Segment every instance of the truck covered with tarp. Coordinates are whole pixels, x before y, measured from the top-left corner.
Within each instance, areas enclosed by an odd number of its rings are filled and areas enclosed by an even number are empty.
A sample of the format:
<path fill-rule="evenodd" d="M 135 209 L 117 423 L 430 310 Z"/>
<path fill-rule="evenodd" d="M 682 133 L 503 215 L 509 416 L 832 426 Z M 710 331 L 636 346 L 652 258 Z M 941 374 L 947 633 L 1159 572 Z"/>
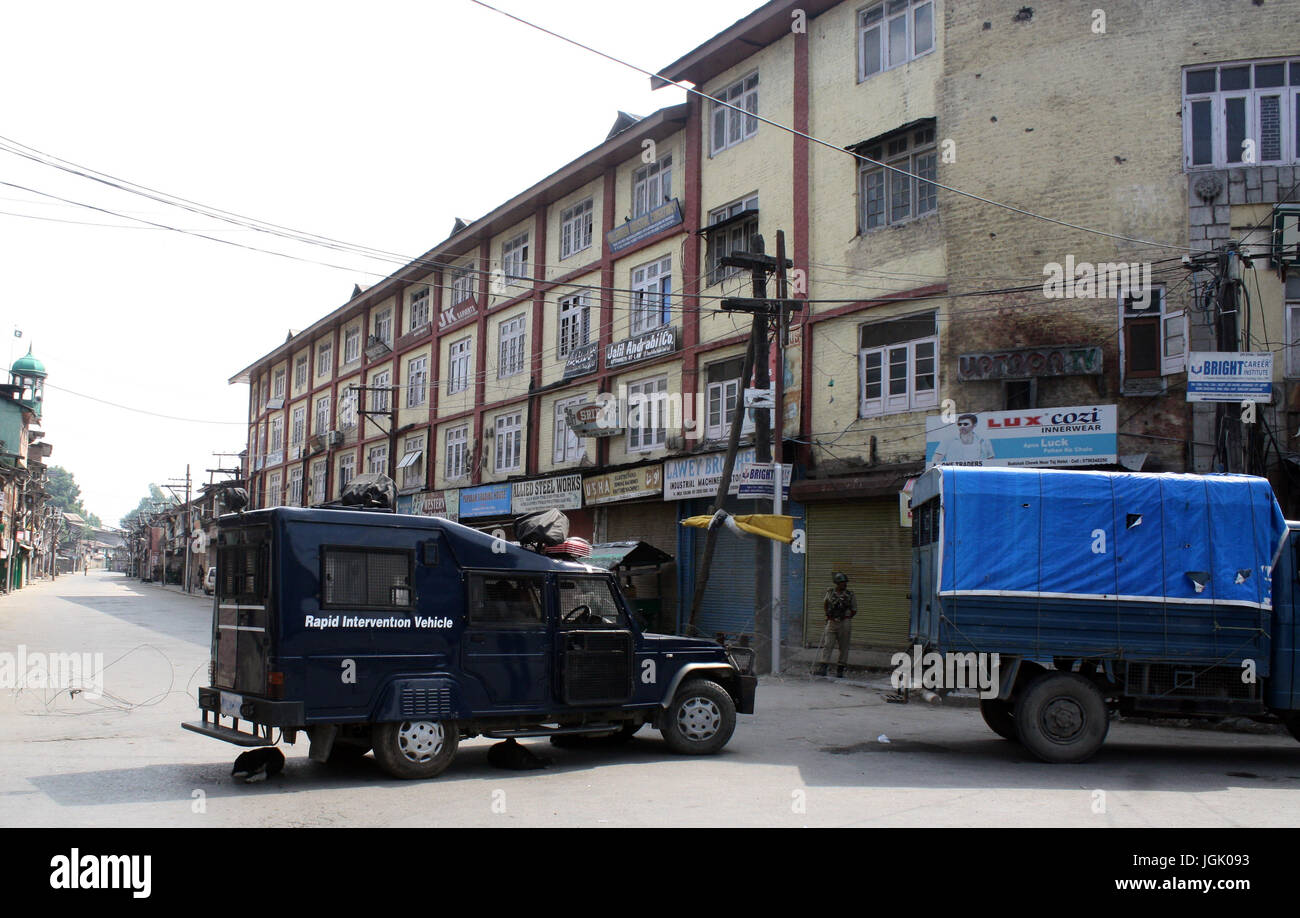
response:
<path fill-rule="evenodd" d="M 1069 701 L 1034 698 L 1048 706 L 1048 720 L 1079 728 L 1088 710 L 1271 717 L 1294 723 L 1289 713 L 1300 706 L 1294 682 L 1294 621 L 1290 605 L 1296 564 L 1287 549 L 1289 527 L 1266 479 L 1242 475 L 1153 474 L 941 466 L 924 473 L 913 488 L 911 632 L 915 646 L 933 654 L 998 654 L 998 697 L 982 699 L 985 718 L 998 733 L 1024 739 L 1016 711 L 1037 679 L 1073 687 L 1079 697 Z M 1039 734 L 1043 711 L 1021 710 Z M 1049 748 L 1073 761 L 1058 735 Z M 1041 755 L 1041 735 L 1026 745 Z M 1098 697 L 1086 697 L 1085 682 Z"/>

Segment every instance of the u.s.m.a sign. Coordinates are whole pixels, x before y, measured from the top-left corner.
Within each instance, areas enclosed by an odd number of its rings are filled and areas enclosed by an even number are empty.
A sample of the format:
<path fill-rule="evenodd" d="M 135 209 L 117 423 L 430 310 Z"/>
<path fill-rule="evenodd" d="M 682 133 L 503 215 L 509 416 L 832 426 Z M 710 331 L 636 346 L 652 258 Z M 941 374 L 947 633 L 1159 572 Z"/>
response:
<path fill-rule="evenodd" d="M 607 346 L 605 364 L 607 369 L 626 365 L 676 352 L 678 345 L 678 326 L 661 327 L 645 334 L 611 343 Z"/>

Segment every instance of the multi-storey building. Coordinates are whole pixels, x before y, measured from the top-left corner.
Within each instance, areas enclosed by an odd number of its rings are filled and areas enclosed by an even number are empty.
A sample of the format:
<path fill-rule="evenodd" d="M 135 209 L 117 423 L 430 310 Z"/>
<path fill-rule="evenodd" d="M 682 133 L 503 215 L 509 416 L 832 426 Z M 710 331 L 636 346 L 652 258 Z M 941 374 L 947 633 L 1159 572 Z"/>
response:
<path fill-rule="evenodd" d="M 1047 430 L 1071 426 L 1052 417 L 1095 417 L 1097 443 L 1062 461 L 1046 442 L 1016 444 L 1026 462 L 1175 471 L 1233 467 L 1224 450 L 1222 411 L 1187 403 L 1186 353 L 1215 350 L 1276 350 L 1274 400 L 1259 411 L 1281 458 L 1300 419 L 1300 361 L 1286 346 L 1300 293 L 1269 258 L 1275 221 L 1285 235 L 1300 153 L 1300 48 L 1285 45 L 1297 0 L 1232 11 L 1204 2 L 1060 3 L 1047 10 L 941 0 L 770 2 L 662 69 L 656 83 L 687 82 L 705 93 L 641 119 L 621 114 L 605 142 L 453 235 L 241 371 L 230 381 L 250 383 L 249 474 L 255 505 L 320 503 L 360 471 L 385 471 L 399 485 L 399 507 L 506 532 L 515 513 L 553 505 L 569 512 L 575 533 L 600 541 L 644 539 L 676 556 L 677 568 L 634 583 L 683 622 L 703 535 L 676 524 L 710 505 L 749 337 L 747 318 L 719 309 L 722 297 L 750 295 L 750 277 L 722 264 L 722 257 L 784 230 L 797 299 L 784 360 L 779 455 L 796 467 L 787 510 L 800 520 L 806 553 L 790 554 L 783 597 L 787 644 L 816 645 L 831 571 L 847 571 L 860 602 L 854 643 L 867 648 L 905 643 L 911 532 L 904 494 L 961 415 Z M 700 630 L 754 632 L 753 546 L 720 538 Z M 1222 266 L 1192 272 L 1181 258 L 1235 238 L 1257 255 L 1236 298 L 1223 296 Z M 647 403 L 602 426 L 579 427 L 571 410 L 607 393 Z M 1219 319 L 1238 300 L 1253 318 L 1235 339 Z M 742 446 L 768 418 L 748 416 Z M 1094 271 L 1092 287 L 1073 284 L 1085 264 Z"/>

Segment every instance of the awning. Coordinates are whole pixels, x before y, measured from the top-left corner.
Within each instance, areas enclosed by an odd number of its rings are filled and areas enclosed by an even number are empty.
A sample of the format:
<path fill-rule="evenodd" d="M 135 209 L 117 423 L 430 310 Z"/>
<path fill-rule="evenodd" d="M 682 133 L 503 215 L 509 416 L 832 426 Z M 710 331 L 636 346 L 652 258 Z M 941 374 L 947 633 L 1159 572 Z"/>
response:
<path fill-rule="evenodd" d="M 672 556 L 644 541 L 622 541 L 618 542 L 596 544 L 591 546 L 591 555 L 585 560 L 592 565 L 613 569 L 620 566 L 629 567 L 654 566 L 675 560 Z"/>
<path fill-rule="evenodd" d="M 402 458 L 396 466 L 397 469 L 403 469 L 411 466 L 418 462 L 422 455 L 423 449 L 418 449 L 404 454 Z"/>

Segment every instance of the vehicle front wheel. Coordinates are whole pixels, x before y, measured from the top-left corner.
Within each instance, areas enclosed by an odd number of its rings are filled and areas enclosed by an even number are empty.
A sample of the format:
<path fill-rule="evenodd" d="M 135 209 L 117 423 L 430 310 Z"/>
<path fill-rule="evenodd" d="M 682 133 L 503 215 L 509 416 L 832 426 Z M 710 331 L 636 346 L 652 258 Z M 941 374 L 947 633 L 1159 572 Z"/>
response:
<path fill-rule="evenodd" d="M 1014 741 L 1019 741 L 1013 714 L 1013 707 L 1011 702 L 993 698 L 985 699 L 981 698 L 979 704 L 981 714 L 987 726 L 1002 738 Z"/>
<path fill-rule="evenodd" d="M 1027 749 L 1044 761 L 1051 763 L 1076 763 L 1084 761 L 1096 753 L 1104 741 L 1108 731 L 1109 723 L 1104 699 L 1098 687 L 1081 675 L 1056 671 L 1048 671 L 1034 679 L 1016 702 L 1013 716 L 1020 740 Z"/>
<path fill-rule="evenodd" d="M 668 709 L 663 714 L 661 732 L 669 748 L 680 754 L 712 754 L 721 750 L 729 740 L 735 728 L 736 718 L 735 704 L 730 694 L 721 686 L 714 682 L 700 679 L 691 681 L 680 687 Z"/>
<path fill-rule="evenodd" d="M 448 767 L 458 748 L 459 735 L 455 723 L 450 721 L 404 721 L 376 724 L 372 735 L 375 758 L 387 773 L 401 779 L 425 779 L 437 776 Z"/>

